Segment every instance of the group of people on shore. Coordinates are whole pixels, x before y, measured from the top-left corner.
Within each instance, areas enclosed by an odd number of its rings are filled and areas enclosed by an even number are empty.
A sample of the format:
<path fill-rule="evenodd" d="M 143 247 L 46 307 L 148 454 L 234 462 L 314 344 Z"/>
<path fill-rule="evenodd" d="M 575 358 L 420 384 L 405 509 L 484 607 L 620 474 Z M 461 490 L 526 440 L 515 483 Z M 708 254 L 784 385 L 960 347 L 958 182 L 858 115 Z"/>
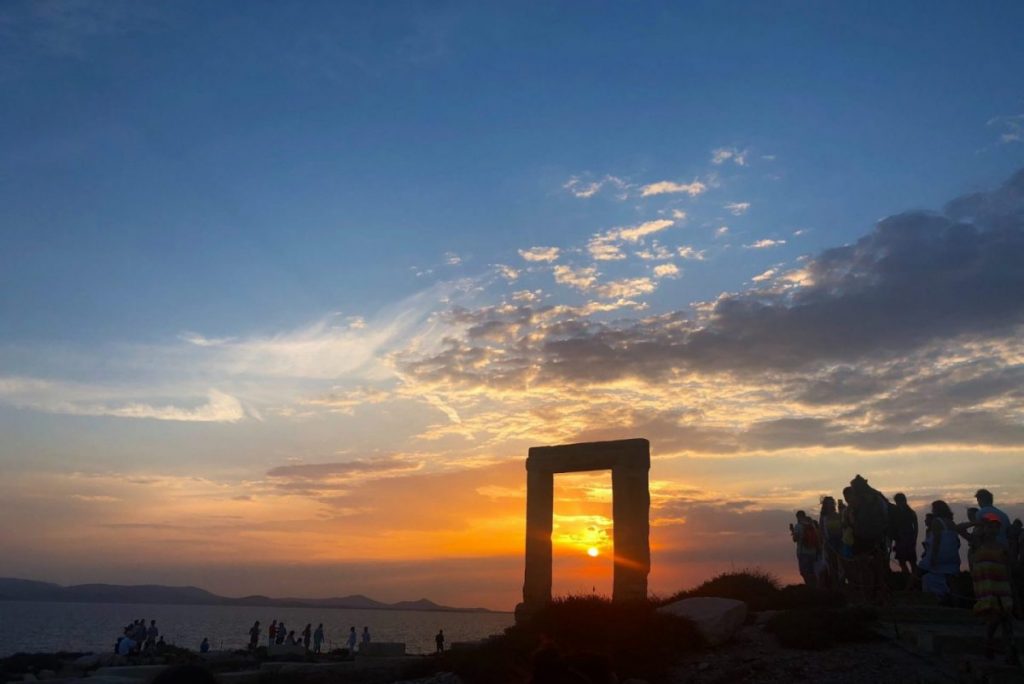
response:
<path fill-rule="evenodd" d="M 973 598 L 973 611 L 987 621 L 989 642 L 1000 627 L 1010 642 L 1013 616 L 1024 616 L 1024 526 L 1019 518 L 1011 523 L 1006 513 L 995 506 L 992 492 L 980 488 L 975 495 L 978 506 L 967 509 L 967 521 L 956 522 L 951 507 L 943 500 L 933 501 L 924 520 L 924 535 L 918 555 L 919 526 L 917 513 L 909 506 L 905 494 L 896 493 L 891 501 L 858 474 L 843 491 L 843 498 L 837 502 L 832 496 L 823 496 L 817 519 L 797 510 L 796 523 L 790 525 L 791 537 L 795 543 L 800 574 L 808 586 L 846 589 L 871 602 L 884 602 L 888 596 L 888 574 L 894 557 L 909 589 L 920 589 L 934 595 L 941 604 L 951 605 L 964 598 Z M 973 587 L 973 597 L 962 597 L 955 581 L 961 571 L 961 542 L 967 545 L 966 557 Z"/>
<path fill-rule="evenodd" d="M 147 627 L 145 619 L 138 619 L 123 628 L 123 633 L 116 641 L 114 651 L 117 655 L 126 656 L 138 655 L 151 649 L 158 650 L 167 645 L 156 624 L 156 620 L 151 620 Z M 323 622 L 314 630 L 309 622 L 297 635 L 295 630 L 289 630 L 283 621 L 274 620 L 267 629 L 267 647 L 287 645 L 303 647 L 306 654 L 318 655 L 322 653 L 326 639 Z M 371 642 L 371 635 L 368 626 L 364 626 L 361 635 L 356 633 L 356 626 L 351 626 L 345 644 L 350 653 L 354 653 L 358 643 L 361 650 L 366 649 Z M 248 650 L 255 651 L 259 648 L 263 630 L 260 621 L 256 621 L 249 630 Z M 445 645 L 445 638 L 443 630 L 439 630 L 435 637 L 436 652 L 443 652 Z M 201 654 L 211 651 L 208 637 L 204 637 L 197 648 Z"/>
<path fill-rule="evenodd" d="M 125 656 L 138 654 L 156 647 L 161 647 L 165 645 L 164 637 L 161 636 L 155 620 L 151 620 L 148 628 L 144 619 L 137 619 L 123 628 L 123 634 L 116 640 L 114 648 L 116 654 Z"/>
<path fill-rule="evenodd" d="M 273 620 L 267 629 L 267 646 L 303 646 L 306 653 L 318 654 L 322 652 L 325 636 L 324 626 L 321 622 L 314 631 L 310 622 L 298 634 L 293 630 L 289 630 L 284 621 Z M 348 635 L 346 646 L 350 652 L 354 652 L 358 641 L 364 649 L 371 641 L 371 635 L 368 627 L 364 626 L 361 636 L 357 636 L 356 627 L 352 626 Z M 254 651 L 259 647 L 262 632 L 261 623 L 257 620 L 249 630 L 249 650 Z"/>

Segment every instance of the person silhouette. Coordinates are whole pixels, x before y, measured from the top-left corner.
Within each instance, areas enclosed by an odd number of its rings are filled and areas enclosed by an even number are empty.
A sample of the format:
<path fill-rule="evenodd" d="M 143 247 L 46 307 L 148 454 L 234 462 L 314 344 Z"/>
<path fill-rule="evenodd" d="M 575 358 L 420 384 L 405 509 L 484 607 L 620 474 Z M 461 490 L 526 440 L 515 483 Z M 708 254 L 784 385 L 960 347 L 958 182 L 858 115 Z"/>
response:
<path fill-rule="evenodd" d="M 444 646 L 445 640 L 443 632 L 443 629 L 436 634 L 435 638 L 436 652 L 440 653 L 444 651 Z"/>
<path fill-rule="evenodd" d="M 350 653 L 354 653 L 357 641 L 356 627 L 352 626 L 349 633 L 347 641 L 347 646 Z"/>
<path fill-rule="evenodd" d="M 370 644 L 371 640 L 371 636 L 367 626 L 364 627 L 361 637 L 361 641 L 360 650 L 362 650 Z"/>
<path fill-rule="evenodd" d="M 260 623 L 258 619 L 250 629 L 249 632 L 250 639 L 248 649 L 251 651 L 255 651 L 257 647 L 260 634 Z"/>
<path fill-rule="evenodd" d="M 313 634 L 314 653 L 320 654 L 325 635 L 323 625 L 321 622 Z"/>

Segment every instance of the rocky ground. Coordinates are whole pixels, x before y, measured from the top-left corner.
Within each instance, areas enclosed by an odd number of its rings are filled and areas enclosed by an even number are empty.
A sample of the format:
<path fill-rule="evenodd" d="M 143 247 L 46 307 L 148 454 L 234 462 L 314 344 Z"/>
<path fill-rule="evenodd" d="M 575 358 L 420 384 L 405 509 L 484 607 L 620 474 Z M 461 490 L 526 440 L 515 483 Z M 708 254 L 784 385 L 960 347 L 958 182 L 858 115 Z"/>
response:
<path fill-rule="evenodd" d="M 966 649 L 943 649 L 942 653 L 928 653 L 926 649 L 906 645 L 908 626 L 904 625 L 902 639 L 888 624 L 880 627 L 878 641 L 837 645 L 827 649 L 813 651 L 785 648 L 766 629 L 763 623 L 745 625 L 730 642 L 710 651 L 688 656 L 674 673 L 672 684 L 693 684 L 827 682 L 831 684 L 997 684 L 1024 683 L 1024 669 L 1005 665 L 1003 655 L 988 661 L 973 644 L 963 643 Z M 980 637 L 981 627 L 975 624 L 973 631 Z M 925 627 L 934 628 L 936 623 L 927 623 Z"/>
<path fill-rule="evenodd" d="M 713 651 L 692 655 L 676 670 L 673 684 L 717 684 L 751 682 L 775 683 L 806 682 L 826 682 L 837 684 L 889 683 L 912 684 L 955 682 L 945 666 L 936 667 L 926 659 L 887 641 L 842 645 L 819 651 L 788 649 L 779 646 L 774 636 L 766 632 L 762 625 L 746 625 L 733 640 Z"/>

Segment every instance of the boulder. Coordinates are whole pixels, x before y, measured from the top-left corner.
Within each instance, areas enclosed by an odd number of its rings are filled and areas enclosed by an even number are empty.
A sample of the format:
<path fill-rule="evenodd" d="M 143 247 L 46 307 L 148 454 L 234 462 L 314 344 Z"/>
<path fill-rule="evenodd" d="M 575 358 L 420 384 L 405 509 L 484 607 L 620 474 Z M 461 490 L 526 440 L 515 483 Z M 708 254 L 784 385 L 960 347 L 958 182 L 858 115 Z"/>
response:
<path fill-rule="evenodd" d="M 78 670 L 85 670 L 94 669 L 100 666 L 103 662 L 100 655 L 96 654 L 87 654 L 81 656 L 72 662 L 72 667 Z"/>
<path fill-rule="evenodd" d="M 708 597 L 697 597 L 679 601 L 660 607 L 658 611 L 690 619 L 708 643 L 714 647 L 729 641 L 745 622 L 748 608 L 744 602 L 732 599 Z"/>

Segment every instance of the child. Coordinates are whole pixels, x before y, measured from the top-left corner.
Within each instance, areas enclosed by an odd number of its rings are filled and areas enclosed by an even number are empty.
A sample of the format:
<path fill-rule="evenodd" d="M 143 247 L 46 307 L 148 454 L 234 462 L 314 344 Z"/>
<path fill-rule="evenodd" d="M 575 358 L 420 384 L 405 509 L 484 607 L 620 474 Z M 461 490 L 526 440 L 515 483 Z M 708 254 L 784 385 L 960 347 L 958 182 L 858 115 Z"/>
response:
<path fill-rule="evenodd" d="M 997 542 L 1002 520 L 997 515 L 990 513 L 984 515 L 977 525 L 974 537 L 977 541 L 974 556 L 974 563 L 971 571 L 976 601 L 973 610 L 976 615 L 985 619 L 987 624 L 986 656 L 991 660 L 995 655 L 994 640 L 996 631 L 1001 627 L 1007 644 L 1007 663 L 1014 665 L 1018 663 L 1013 637 L 1012 621 L 1013 603 L 1009 577 L 1008 551 Z"/>

